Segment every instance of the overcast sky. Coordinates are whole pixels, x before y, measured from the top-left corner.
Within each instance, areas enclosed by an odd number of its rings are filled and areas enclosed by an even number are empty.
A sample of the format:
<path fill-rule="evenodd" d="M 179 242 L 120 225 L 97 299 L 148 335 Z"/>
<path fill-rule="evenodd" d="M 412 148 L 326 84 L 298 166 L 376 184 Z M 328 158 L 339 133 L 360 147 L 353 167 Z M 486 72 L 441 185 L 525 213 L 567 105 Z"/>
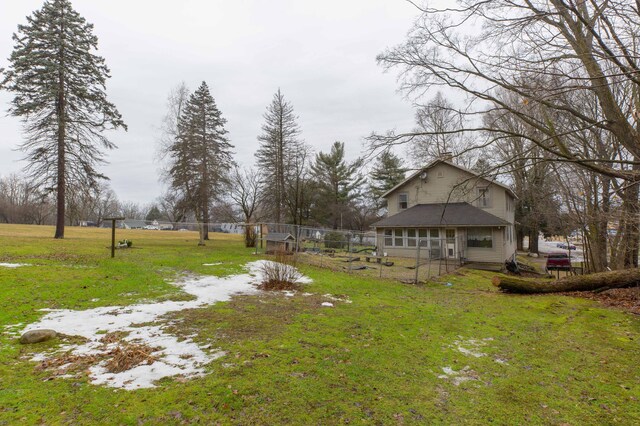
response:
<path fill-rule="evenodd" d="M 72 0 L 73 7 L 89 22 L 93 23 L 99 40 L 99 54 L 105 58 L 112 74 L 107 86 L 108 97 L 121 112 L 130 130 L 110 133 L 110 137 L 120 148 L 108 153 L 109 164 L 102 169 L 111 179 L 111 184 L 121 200 L 148 203 L 161 194 L 155 151 L 161 120 L 166 111 L 166 99 L 170 90 L 183 80 L 192 91 L 205 79 L 225 119 L 230 139 L 235 146 L 236 160 L 243 165 L 252 165 L 265 109 L 278 87 L 293 105 L 303 132 L 302 137 L 317 151 L 327 151 L 335 140 L 345 141 L 348 157 L 353 158 L 361 154 L 364 138 L 373 131 L 408 130 L 413 126 L 413 108 L 397 91 L 396 74 L 383 72 L 374 59 L 379 52 L 403 41 L 418 11 L 405 0 L 327 0 L 323 1 L 265 0 L 127 0 Z M 0 92 L 0 175 L 19 172 L 24 165 L 21 152 L 14 150 L 21 140 L 20 120 L 5 115 L 12 95 Z M 25 17 L 41 7 L 43 0 L 0 0 L 0 67 L 5 66 L 13 46 L 11 37 Z"/>

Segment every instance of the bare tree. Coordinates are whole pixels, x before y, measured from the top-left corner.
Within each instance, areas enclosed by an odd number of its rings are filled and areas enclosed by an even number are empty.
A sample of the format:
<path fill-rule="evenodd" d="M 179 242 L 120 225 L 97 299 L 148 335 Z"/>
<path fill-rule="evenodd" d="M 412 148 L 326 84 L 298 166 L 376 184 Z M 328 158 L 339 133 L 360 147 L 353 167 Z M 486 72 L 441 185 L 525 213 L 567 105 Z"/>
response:
<path fill-rule="evenodd" d="M 539 148 L 541 154 L 528 155 L 538 161 L 571 164 L 609 178 L 621 196 L 621 223 L 625 267 L 638 264 L 638 217 L 640 212 L 638 186 L 640 179 L 640 131 L 637 121 L 640 102 L 637 95 L 640 78 L 638 36 L 640 17 L 638 4 L 622 0 L 612 0 L 604 2 L 557 0 L 459 0 L 456 6 L 439 8 L 418 6 L 421 15 L 404 44 L 388 50 L 377 58 L 384 67 L 400 69 L 401 87 L 408 96 L 418 100 L 430 90 L 448 87 L 452 96 L 457 93 L 470 101 L 463 112 L 469 118 L 465 127 L 455 132 L 476 132 L 486 137 L 478 139 L 478 147 L 483 148 L 505 138 L 527 141 Z M 611 156 L 585 147 L 585 135 L 602 132 L 602 140 L 614 140 L 620 147 L 620 155 Z M 373 148 L 385 148 L 393 144 L 405 143 L 433 132 L 426 131 L 370 137 Z M 493 125 L 501 120 L 481 121 L 473 118 L 490 112 L 494 117 L 509 116 L 520 126 Z M 585 108 L 585 99 L 590 99 L 591 108 Z"/>
<path fill-rule="evenodd" d="M 243 168 L 235 167 L 230 176 L 229 197 L 234 203 L 237 208 L 241 211 L 243 221 L 248 224 L 260 219 L 258 215 L 260 214 L 260 204 L 261 200 L 260 195 L 260 183 L 259 174 L 255 169 Z"/>
<path fill-rule="evenodd" d="M 455 158 L 456 163 L 468 168 L 472 167 L 477 160 L 477 152 L 472 149 L 473 144 L 468 135 L 458 130 L 465 128 L 465 116 L 455 109 L 454 105 L 443 96 L 442 92 L 438 91 L 433 99 L 424 106 L 419 108 L 416 114 L 417 129 L 415 131 L 417 135 L 411 142 L 409 149 L 410 158 L 416 167 L 422 167 L 432 161 L 447 156 Z"/>

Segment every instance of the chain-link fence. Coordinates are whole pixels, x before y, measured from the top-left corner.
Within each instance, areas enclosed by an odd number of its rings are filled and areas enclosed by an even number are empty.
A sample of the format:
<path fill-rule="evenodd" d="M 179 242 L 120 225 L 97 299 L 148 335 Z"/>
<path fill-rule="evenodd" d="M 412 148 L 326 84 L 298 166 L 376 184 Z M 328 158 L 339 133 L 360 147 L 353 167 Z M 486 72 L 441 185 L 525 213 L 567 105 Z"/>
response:
<path fill-rule="evenodd" d="M 451 247 L 461 247 L 460 242 L 453 238 L 441 238 L 435 237 L 423 238 L 417 234 L 413 238 L 408 238 L 407 247 L 401 255 L 388 253 L 385 248 L 385 235 L 378 236 L 372 231 L 339 230 L 287 224 L 269 223 L 248 224 L 238 223 L 208 223 L 207 228 L 211 238 L 215 239 L 215 233 L 235 234 L 245 245 L 257 254 L 272 255 L 285 253 L 296 257 L 298 262 L 356 275 L 399 280 L 405 282 L 423 282 L 451 272 L 460 266 L 463 259 L 460 251 Z M 118 221 L 119 228 L 150 230 L 156 231 L 199 232 L 202 225 L 197 223 L 130 220 Z"/>

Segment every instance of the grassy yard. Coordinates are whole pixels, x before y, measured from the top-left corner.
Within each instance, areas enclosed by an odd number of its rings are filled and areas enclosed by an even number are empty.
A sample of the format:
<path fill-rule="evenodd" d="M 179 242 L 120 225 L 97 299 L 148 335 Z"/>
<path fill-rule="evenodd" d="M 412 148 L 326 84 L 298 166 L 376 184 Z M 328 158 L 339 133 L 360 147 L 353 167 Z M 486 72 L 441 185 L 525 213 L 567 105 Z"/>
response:
<path fill-rule="evenodd" d="M 17 268 L 0 267 L 0 425 L 29 424 L 414 424 L 536 424 L 568 425 L 640 424 L 640 317 L 602 307 L 593 301 L 559 296 L 517 296 L 500 294 L 490 284 L 491 273 L 462 270 L 421 287 L 307 266 L 301 270 L 315 281 L 292 298 L 280 293 L 245 295 L 212 306 L 171 313 L 164 318 L 169 332 L 226 351 L 226 355 L 208 364 L 206 376 L 185 381 L 179 377 L 162 379 L 156 388 L 128 391 L 91 384 L 84 373 L 61 378 L 30 360 L 32 353 L 60 345 L 60 340 L 27 346 L 19 345 L 16 332 L 43 317 L 42 308 L 85 309 L 113 305 L 122 306 L 153 300 L 182 300 L 186 296 L 168 282 L 186 273 L 225 275 L 240 273 L 244 264 L 257 259 L 236 236 L 216 233 L 206 247 L 197 247 L 196 233 L 159 231 L 118 231 L 118 238 L 132 239 L 134 248 L 116 252 L 116 259 L 110 259 L 108 230 L 68 228 L 65 241 L 52 240 L 53 228 L 0 225 L 0 263 L 23 263 L 33 265 Z M 321 306 L 332 297 L 353 302 L 335 301 L 333 307 Z"/>

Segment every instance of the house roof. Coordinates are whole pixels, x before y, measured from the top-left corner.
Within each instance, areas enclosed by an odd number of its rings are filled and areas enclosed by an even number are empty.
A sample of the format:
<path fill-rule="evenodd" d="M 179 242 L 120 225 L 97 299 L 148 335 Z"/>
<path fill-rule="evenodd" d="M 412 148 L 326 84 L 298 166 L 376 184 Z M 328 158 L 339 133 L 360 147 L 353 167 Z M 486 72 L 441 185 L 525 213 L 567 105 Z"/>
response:
<path fill-rule="evenodd" d="M 430 227 L 453 226 L 505 226 L 510 224 L 508 222 L 479 208 L 475 207 L 470 204 L 465 202 L 459 203 L 446 203 L 418 204 L 399 213 L 376 222 L 372 226 L 376 228 L 391 227 Z"/>
<path fill-rule="evenodd" d="M 439 159 L 432 162 L 423 168 L 420 169 L 412 174 L 407 178 L 403 181 L 389 190 L 380 197 L 383 198 L 387 198 L 390 194 L 403 186 L 408 182 L 414 179 L 418 176 L 423 172 L 441 163 L 448 165 L 470 174 L 473 176 L 483 179 L 504 189 L 513 197 L 516 199 L 519 199 L 510 187 L 488 177 L 483 176 L 473 171 L 447 160 Z"/>
<path fill-rule="evenodd" d="M 144 220 L 134 219 L 126 219 L 122 221 L 126 226 L 133 227 L 142 227 L 146 226 L 146 222 Z"/>
<path fill-rule="evenodd" d="M 295 240 L 295 238 L 289 233 L 271 233 L 267 234 L 266 239 L 267 241 L 280 242 L 290 240 Z"/>

